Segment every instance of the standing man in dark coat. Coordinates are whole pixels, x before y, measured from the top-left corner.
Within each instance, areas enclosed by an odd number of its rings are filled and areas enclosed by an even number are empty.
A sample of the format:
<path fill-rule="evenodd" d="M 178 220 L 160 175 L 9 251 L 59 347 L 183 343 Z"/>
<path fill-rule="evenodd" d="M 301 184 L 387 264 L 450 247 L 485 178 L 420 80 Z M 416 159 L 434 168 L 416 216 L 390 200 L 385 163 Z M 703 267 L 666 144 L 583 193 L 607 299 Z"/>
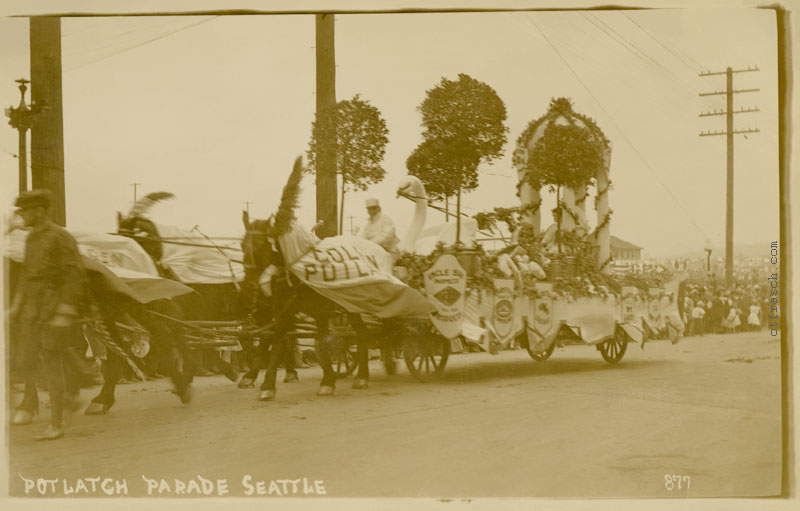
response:
<path fill-rule="evenodd" d="M 80 333 L 77 321 L 85 289 L 85 275 L 81 257 L 75 240 L 67 231 L 50 220 L 49 213 L 51 194 L 46 190 L 34 190 L 20 195 L 15 203 L 27 227 L 31 229 L 26 241 L 21 281 L 9 313 L 10 319 L 18 321 L 22 371 L 26 382 L 24 398 L 13 419 L 15 425 L 29 424 L 39 407 L 35 384 L 35 371 L 40 351 L 42 356 L 43 370 L 50 398 L 51 418 L 48 429 L 35 436 L 35 440 L 49 440 L 61 438 L 64 433 L 63 415 L 65 407 L 73 408 L 75 396 L 67 396 L 63 362 L 67 351 Z"/>

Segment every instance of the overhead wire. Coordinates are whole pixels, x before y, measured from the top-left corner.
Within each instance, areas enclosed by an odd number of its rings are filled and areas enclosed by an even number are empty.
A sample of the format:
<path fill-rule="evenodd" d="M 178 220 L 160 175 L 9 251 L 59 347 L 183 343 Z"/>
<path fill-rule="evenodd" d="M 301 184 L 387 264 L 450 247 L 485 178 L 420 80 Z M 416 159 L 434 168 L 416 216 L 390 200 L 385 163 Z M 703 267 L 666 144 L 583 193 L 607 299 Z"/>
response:
<path fill-rule="evenodd" d="M 591 97 L 592 97 L 598 106 L 605 114 L 628 144 L 639 157 L 646 167 L 689 219 L 697 230 L 707 239 L 710 238 L 698 224 L 685 207 L 665 183 L 631 141 L 587 85 L 543 31 L 532 17 L 530 13 L 526 13 L 528 17 L 542 36 Z"/>
<path fill-rule="evenodd" d="M 713 107 L 713 99 L 706 97 L 701 97 L 697 95 L 697 89 L 677 75 L 675 72 L 669 69 L 612 27 L 601 19 L 596 15 L 591 13 L 587 16 L 585 13 L 581 13 L 584 18 L 592 24 L 646 64 L 650 63 L 658 69 L 661 74 L 675 83 L 686 89 L 694 102 L 706 103 L 707 108 Z"/>
<path fill-rule="evenodd" d="M 219 15 L 208 17 L 200 21 L 171 30 L 168 32 L 127 47 L 108 55 L 102 57 L 68 70 L 69 72 L 77 70 L 85 67 L 119 55 L 140 47 L 165 38 L 185 30 L 201 25 L 219 17 Z"/>

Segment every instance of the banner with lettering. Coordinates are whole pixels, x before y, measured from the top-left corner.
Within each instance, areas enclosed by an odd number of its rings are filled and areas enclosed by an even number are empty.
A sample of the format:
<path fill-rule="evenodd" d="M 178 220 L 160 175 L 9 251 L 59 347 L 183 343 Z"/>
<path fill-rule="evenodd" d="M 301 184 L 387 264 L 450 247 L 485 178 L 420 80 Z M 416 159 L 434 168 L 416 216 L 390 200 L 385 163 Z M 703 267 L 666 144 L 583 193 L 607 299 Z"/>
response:
<path fill-rule="evenodd" d="M 447 338 L 453 338 L 461 333 L 465 302 L 466 282 L 467 275 L 454 255 L 444 254 L 437 259 L 433 266 L 424 273 L 425 290 L 436 310 L 431 314 L 431 318 L 438 331 Z"/>
<path fill-rule="evenodd" d="M 160 277 L 154 264 L 149 256 L 138 243 L 129 238 L 99 233 L 86 233 L 69 231 L 76 240 L 86 270 L 101 275 L 107 288 L 126 295 L 141 303 L 147 303 L 160 299 L 167 299 L 194 292 L 192 289 L 178 282 L 166 279 Z M 20 263 L 24 260 L 25 246 L 28 231 L 17 229 L 8 234 L 4 255 L 14 261 Z"/>
<path fill-rule="evenodd" d="M 377 244 L 367 240 L 351 236 L 336 236 L 320 240 L 308 231 L 295 224 L 290 232 L 279 237 L 279 244 L 293 274 L 316 291 L 353 313 L 367 313 L 380 317 L 425 316 L 436 310 L 424 296 L 395 277 L 391 274 L 392 262 L 391 256 Z"/>

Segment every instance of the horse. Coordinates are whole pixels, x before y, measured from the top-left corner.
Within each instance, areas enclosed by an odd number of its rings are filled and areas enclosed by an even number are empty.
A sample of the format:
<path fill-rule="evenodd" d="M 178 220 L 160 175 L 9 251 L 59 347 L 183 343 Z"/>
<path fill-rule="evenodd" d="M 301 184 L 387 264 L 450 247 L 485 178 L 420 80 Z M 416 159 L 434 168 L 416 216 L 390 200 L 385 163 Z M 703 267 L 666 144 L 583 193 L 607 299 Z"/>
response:
<path fill-rule="evenodd" d="M 226 282 L 203 283 L 182 281 L 173 269 L 163 263 L 165 251 L 161 235 L 155 223 L 142 215 L 156 202 L 172 197 L 172 193 L 156 192 L 148 195 L 136 203 L 127 217 L 118 212 L 118 234 L 133 238 L 150 256 L 162 277 L 181 282 L 197 292 L 173 299 L 180 309 L 179 316 L 186 320 L 217 321 L 236 321 L 244 319 L 248 313 L 246 300 L 235 281 L 235 275 L 224 275 Z M 235 382 L 240 375 L 229 364 L 218 357 L 214 357 L 207 361 L 227 377 Z M 199 372 L 201 364 L 198 360 L 191 360 L 191 364 Z M 209 254 L 219 255 L 215 248 L 206 249 L 201 250 L 210 250 Z"/>
<path fill-rule="evenodd" d="M 274 266 L 277 270 L 273 275 L 270 282 L 274 313 L 275 324 L 272 348 L 269 353 L 267 369 L 261 388 L 259 399 L 265 401 L 273 400 L 276 395 L 276 376 L 278 366 L 283 357 L 287 335 L 293 327 L 296 314 L 301 312 L 313 318 L 317 327 L 316 346 L 318 360 L 323 371 L 323 377 L 317 394 L 321 396 L 332 396 L 335 388 L 336 374 L 332 367 L 330 352 L 337 340 L 330 334 L 329 319 L 340 310 L 337 304 L 319 294 L 291 273 L 274 232 L 272 220 L 250 220 L 248 212 L 242 212 L 245 232 L 242 242 L 245 267 L 245 281 L 257 285 L 258 279 L 269 266 Z M 353 384 L 354 389 L 368 389 L 369 372 L 366 328 L 360 315 L 356 313 L 346 313 L 347 319 L 356 333 L 357 351 L 356 355 L 358 371 Z"/>
<path fill-rule="evenodd" d="M 183 369 L 183 349 L 180 329 L 174 324 L 151 314 L 151 311 L 174 317 L 180 316 L 180 308 L 173 302 L 167 299 L 157 300 L 146 305 L 141 304 L 121 294 L 106 291 L 93 284 L 92 291 L 95 314 L 94 321 L 85 331 L 87 339 L 91 336 L 98 336 L 97 341 L 106 345 L 113 344 L 115 349 L 107 349 L 101 368 L 103 376 L 103 384 L 97 396 L 92 399 L 85 412 L 86 415 L 98 415 L 107 413 L 115 402 L 115 387 L 122 375 L 124 357 L 129 357 L 128 353 L 116 352 L 125 350 L 122 340 L 123 335 L 115 320 L 129 317 L 144 327 L 150 335 L 151 346 L 158 346 L 165 350 L 167 357 L 168 373 L 174 385 L 174 392 L 185 405 L 191 401 L 191 376 Z"/>

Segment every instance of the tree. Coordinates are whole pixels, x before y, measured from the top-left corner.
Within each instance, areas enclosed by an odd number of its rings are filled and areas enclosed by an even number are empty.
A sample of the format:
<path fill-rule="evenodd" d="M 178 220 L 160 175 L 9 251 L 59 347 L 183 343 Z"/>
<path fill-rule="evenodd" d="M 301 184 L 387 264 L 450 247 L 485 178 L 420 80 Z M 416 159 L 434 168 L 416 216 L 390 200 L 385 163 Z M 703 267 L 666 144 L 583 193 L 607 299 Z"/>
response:
<path fill-rule="evenodd" d="M 505 105 L 492 87 L 465 74 L 458 74 L 458 80 L 453 81 L 443 78 L 437 86 L 427 91 L 425 100 L 418 108 L 422 115 L 423 141 L 409 159 L 415 170 L 423 174 L 415 174 L 424 182 L 423 175 L 432 180 L 440 181 L 432 188 L 441 187 L 441 194 L 446 198 L 457 195 L 458 240 L 460 233 L 460 199 L 462 190 L 467 191 L 474 189 L 478 183 L 477 167 L 482 163 L 489 163 L 502 156 L 508 130 L 504 123 L 507 117 Z"/>
<path fill-rule="evenodd" d="M 573 123 L 561 125 L 552 121 L 545 129 L 541 137 L 534 146 L 530 159 L 531 167 L 536 169 L 535 178 L 539 184 L 546 186 L 557 193 L 557 205 L 555 209 L 557 229 L 557 242 L 561 251 L 560 229 L 562 208 L 560 196 L 561 187 L 565 186 L 575 189 L 579 189 L 590 184 L 597 172 L 603 165 L 603 144 L 597 141 L 588 129 Z"/>
<path fill-rule="evenodd" d="M 387 173 L 381 166 L 388 140 L 388 130 L 379 110 L 367 101 L 361 100 L 359 95 L 355 95 L 352 99 L 340 101 L 336 106 L 337 171 L 341 179 L 341 195 L 339 221 L 339 233 L 342 232 L 344 197 L 347 190 L 366 190 L 369 185 L 379 183 Z M 319 140 L 324 137 L 324 128 L 315 120 L 312 126 L 312 134 L 307 153 L 308 159 L 308 171 L 316 172 L 316 156 Z"/>
<path fill-rule="evenodd" d="M 419 178 L 425 186 L 429 198 L 437 200 L 445 200 L 445 209 L 446 221 L 449 221 L 449 198 L 458 193 L 458 180 L 452 178 L 459 173 L 461 168 L 468 168 L 477 167 L 475 154 L 466 149 L 458 150 L 457 146 L 451 141 L 440 139 L 429 139 L 422 142 L 407 159 L 406 165 L 410 174 Z M 464 188 L 471 189 L 477 187 L 477 171 L 467 176 L 468 181 L 464 184 Z"/>

